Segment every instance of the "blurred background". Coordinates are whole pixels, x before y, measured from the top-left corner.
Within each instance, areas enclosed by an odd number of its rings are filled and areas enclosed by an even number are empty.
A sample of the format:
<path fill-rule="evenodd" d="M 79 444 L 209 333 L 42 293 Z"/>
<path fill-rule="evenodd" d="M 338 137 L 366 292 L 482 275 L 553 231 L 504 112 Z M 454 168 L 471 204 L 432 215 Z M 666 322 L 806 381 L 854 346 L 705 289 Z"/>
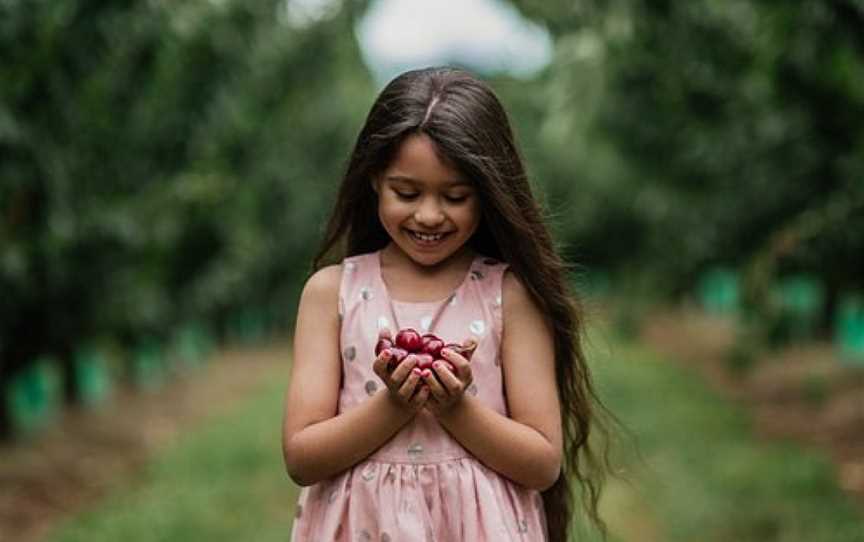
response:
<path fill-rule="evenodd" d="M 863 541 L 864 530 L 864 4 L 856 0 L 759 1 L 537 0 L 410 1 L 406 0 L 3 0 L 0 11 L 0 540 L 287 540 L 296 494 L 281 465 L 278 435 L 296 302 L 354 140 L 378 91 L 402 70 L 446 63 L 471 69 L 491 84 L 510 113 L 531 177 L 588 312 L 590 352 L 600 395 L 637 438 L 620 442 L 616 452 L 630 483 L 613 480 L 603 506 L 615 539 L 642 541 Z"/>

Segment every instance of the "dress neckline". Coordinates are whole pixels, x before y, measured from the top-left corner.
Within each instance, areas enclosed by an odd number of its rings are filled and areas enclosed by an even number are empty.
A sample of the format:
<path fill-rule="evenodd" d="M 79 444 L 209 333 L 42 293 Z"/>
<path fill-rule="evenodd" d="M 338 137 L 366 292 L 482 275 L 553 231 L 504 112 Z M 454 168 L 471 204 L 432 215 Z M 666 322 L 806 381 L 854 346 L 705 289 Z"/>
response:
<path fill-rule="evenodd" d="M 414 306 L 419 307 L 425 307 L 439 305 L 452 300 L 465 285 L 469 280 L 475 268 L 476 263 L 480 255 L 475 253 L 467 270 L 462 280 L 453 291 L 446 296 L 442 298 L 430 301 L 421 301 L 417 302 L 397 300 L 393 298 L 385 281 L 384 282 L 381 266 L 381 256 L 383 249 L 380 249 L 373 255 L 375 275 L 387 299 L 395 305 L 410 307 Z"/>

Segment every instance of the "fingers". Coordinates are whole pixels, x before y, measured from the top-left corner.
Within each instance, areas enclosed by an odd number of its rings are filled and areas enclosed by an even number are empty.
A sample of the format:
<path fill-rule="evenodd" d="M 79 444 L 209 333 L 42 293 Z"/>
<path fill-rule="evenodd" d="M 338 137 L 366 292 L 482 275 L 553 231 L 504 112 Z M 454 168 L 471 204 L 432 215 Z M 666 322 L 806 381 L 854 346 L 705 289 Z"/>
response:
<path fill-rule="evenodd" d="M 412 396 L 413 396 L 418 383 L 420 381 L 422 372 L 418 369 L 413 369 L 399 388 L 397 393 L 401 400 L 407 404 L 412 402 Z M 405 365 L 404 361 L 401 365 Z"/>
<path fill-rule="evenodd" d="M 463 394 L 468 385 L 457 377 L 450 369 L 446 363 L 437 363 L 433 366 L 433 370 L 427 370 L 423 373 L 424 381 L 430 389 L 430 392 L 433 398 L 440 402 L 447 402 L 452 398 L 457 398 Z"/>
<path fill-rule="evenodd" d="M 478 346 L 477 340 L 473 338 L 469 338 L 464 340 L 462 344 L 462 351 L 460 352 L 466 360 L 470 361 L 474 353 Z"/>
<path fill-rule="evenodd" d="M 392 335 L 390 329 L 387 327 L 381 327 L 383 328 L 379 329 L 379 333 L 378 337 L 379 339 L 383 338 L 392 339 Z"/>
<path fill-rule="evenodd" d="M 425 385 L 421 385 L 419 391 L 415 393 L 411 400 L 411 406 L 417 409 L 423 406 L 429 398 L 431 392 L 429 387 Z"/>
<path fill-rule="evenodd" d="M 386 382 L 388 377 L 388 366 L 392 355 L 389 350 L 383 350 L 376 358 L 373 363 L 373 372 L 380 378 Z"/>
<path fill-rule="evenodd" d="M 402 384 L 410 374 L 418 362 L 416 356 L 412 355 L 408 355 L 400 362 L 389 376 L 390 379 L 400 388 Z"/>
<path fill-rule="evenodd" d="M 455 375 L 463 382 L 466 387 L 472 382 L 472 373 L 470 368 L 470 364 L 466 358 L 450 349 L 442 349 L 442 356 L 454 366 L 455 370 Z"/>

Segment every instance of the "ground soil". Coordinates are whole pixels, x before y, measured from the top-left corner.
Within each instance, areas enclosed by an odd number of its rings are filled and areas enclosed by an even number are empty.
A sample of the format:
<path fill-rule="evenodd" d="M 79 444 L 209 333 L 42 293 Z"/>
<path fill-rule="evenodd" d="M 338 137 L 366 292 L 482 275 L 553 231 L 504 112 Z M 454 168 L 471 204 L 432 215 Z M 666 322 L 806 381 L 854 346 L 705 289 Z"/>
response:
<path fill-rule="evenodd" d="M 90 504 L 114 487 L 122 485 L 145 461 L 174 440 L 181 432 L 226 409 L 274 375 L 287 376 L 288 342 L 277 342 L 269 346 L 252 349 L 227 349 L 212 356 L 205 367 L 178 375 L 167 385 L 156 391 L 144 392 L 125 387 L 117 389 L 107 404 L 95 409 L 70 408 L 55 425 L 41 434 L 23 441 L 0 444 L 0 539 L 4 542 L 35 542 L 60 521 Z"/>
<path fill-rule="evenodd" d="M 205 369 L 180 375 L 160 391 L 145 393 L 127 388 L 118 389 L 107 408 L 90 410 L 70 409 L 53 428 L 33 439 L 0 446 L 0 539 L 4 542 L 35 542 L 60 521 L 88 506 L 114 487 L 121 486 L 149 458 L 171 442 L 182 431 L 219 412 L 275 374 L 287 377 L 288 343 L 282 342 L 256 349 L 230 349 L 213 356 Z M 841 366 L 829 344 L 815 344 L 760 354 L 748 370 L 734 370 L 729 354 L 737 342 L 736 328 L 728 319 L 713 318 L 694 310 L 678 308 L 654 311 L 641 323 L 639 335 L 650 347 L 683 365 L 696 369 L 721 392 L 752 409 L 757 434 L 767 439 L 792 438 L 806 445 L 829 451 L 837 466 L 837 483 L 852 495 L 864 510 L 864 371 Z M 615 533 L 627 540 L 642 540 L 653 527 L 632 532 L 633 522 L 624 522 L 625 530 Z M 649 527 L 652 518 L 642 513 Z M 621 499 L 633 499 L 623 491 Z M 633 509 L 644 508 L 634 501 Z"/>
<path fill-rule="evenodd" d="M 722 393 L 742 403 L 751 411 L 757 436 L 770 439 L 792 439 L 807 446 L 827 451 L 834 462 L 838 485 L 850 494 L 864 513 L 864 368 L 845 365 L 838 358 L 832 344 L 817 342 L 778 349 L 772 351 L 745 349 L 748 361 L 744 364 L 733 353 L 741 350 L 741 335 L 731 319 L 708 316 L 697 310 L 680 307 L 652 312 L 640 325 L 640 338 L 650 347 L 674 360 L 697 370 Z"/>

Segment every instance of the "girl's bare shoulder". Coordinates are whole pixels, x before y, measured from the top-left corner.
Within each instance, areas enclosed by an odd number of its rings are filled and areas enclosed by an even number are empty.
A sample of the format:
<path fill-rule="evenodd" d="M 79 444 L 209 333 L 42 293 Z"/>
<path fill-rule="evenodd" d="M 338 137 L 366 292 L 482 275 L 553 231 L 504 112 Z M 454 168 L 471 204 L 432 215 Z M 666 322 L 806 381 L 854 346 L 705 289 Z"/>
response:
<path fill-rule="evenodd" d="M 338 297 L 342 273 L 342 265 L 329 265 L 318 270 L 307 279 L 301 298 L 314 302 L 328 302 Z"/>
<path fill-rule="evenodd" d="M 518 278 L 519 277 L 508 268 L 504 273 L 502 281 L 502 294 L 505 313 L 528 308 L 537 308 L 528 290 L 522 281 Z"/>
<path fill-rule="evenodd" d="M 508 269 L 504 275 L 502 283 L 502 310 L 505 326 L 509 325 L 512 331 L 514 326 L 522 326 L 530 322 L 530 328 L 540 329 L 549 326 L 548 318 L 523 281 L 515 274 Z M 544 333 L 549 330 L 545 328 Z"/>

